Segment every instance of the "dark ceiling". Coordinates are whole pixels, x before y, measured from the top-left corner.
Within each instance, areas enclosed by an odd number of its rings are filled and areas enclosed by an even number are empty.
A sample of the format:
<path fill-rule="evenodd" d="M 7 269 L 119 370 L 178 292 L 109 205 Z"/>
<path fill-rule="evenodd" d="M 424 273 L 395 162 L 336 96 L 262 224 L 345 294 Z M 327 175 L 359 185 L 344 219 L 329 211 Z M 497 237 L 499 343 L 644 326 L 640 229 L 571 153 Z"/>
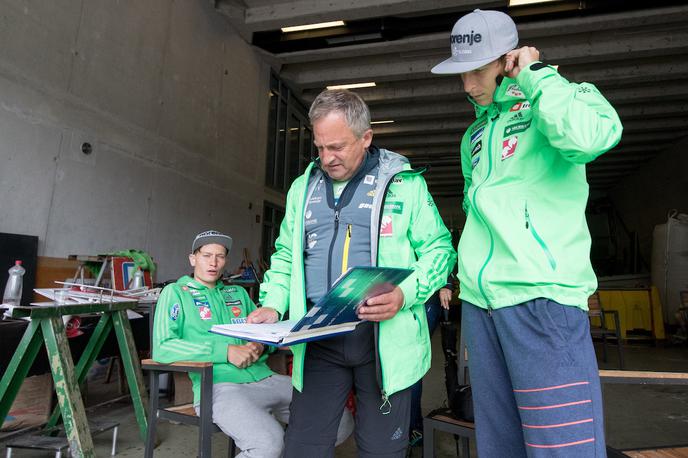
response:
<path fill-rule="evenodd" d="M 539 47 L 547 62 L 559 65 L 559 72 L 570 80 L 593 82 L 617 109 L 624 124 L 624 134 L 619 146 L 588 166 L 588 179 L 593 189 L 607 190 L 688 133 L 688 2 L 582 1 L 558 1 L 526 7 L 507 8 L 506 1 L 384 0 L 316 1 L 218 0 L 215 4 L 247 41 L 254 44 L 307 105 L 327 85 L 375 81 L 376 87 L 356 90 L 370 104 L 373 120 L 395 120 L 392 124 L 374 125 L 375 143 L 408 156 L 415 165 L 431 165 L 426 178 L 435 197 L 458 197 L 462 191 L 459 154 L 459 140 L 474 116 L 457 76 L 434 76 L 429 71 L 432 66 L 449 55 L 448 36 L 454 22 L 463 14 L 476 8 L 501 10 L 510 13 L 517 23 L 521 43 Z M 335 20 L 346 20 L 346 26 L 284 35 L 278 29 L 283 26 L 306 24 Z"/>

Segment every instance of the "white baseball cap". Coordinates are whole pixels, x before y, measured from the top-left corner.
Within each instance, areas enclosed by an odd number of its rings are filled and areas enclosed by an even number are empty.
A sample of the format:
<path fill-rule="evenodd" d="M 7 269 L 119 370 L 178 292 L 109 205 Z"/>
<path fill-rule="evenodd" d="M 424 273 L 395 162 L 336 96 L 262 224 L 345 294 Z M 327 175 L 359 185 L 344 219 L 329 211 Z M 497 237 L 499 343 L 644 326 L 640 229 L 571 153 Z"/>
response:
<path fill-rule="evenodd" d="M 506 53 L 516 48 L 518 41 L 518 35 L 515 23 L 507 14 L 497 11 L 476 9 L 471 13 L 465 15 L 456 22 L 452 30 L 450 37 L 451 57 L 433 67 L 430 72 L 437 74 L 457 74 L 474 70 L 497 59 Z"/>

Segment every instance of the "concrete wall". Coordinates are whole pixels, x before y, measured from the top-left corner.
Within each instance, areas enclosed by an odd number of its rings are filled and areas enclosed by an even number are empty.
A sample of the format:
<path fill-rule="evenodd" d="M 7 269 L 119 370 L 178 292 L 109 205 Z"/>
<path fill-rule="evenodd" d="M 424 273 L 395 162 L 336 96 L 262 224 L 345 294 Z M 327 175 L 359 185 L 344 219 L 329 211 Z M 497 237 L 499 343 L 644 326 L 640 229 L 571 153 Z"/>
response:
<path fill-rule="evenodd" d="M 21 233 L 39 236 L 39 255 L 61 257 L 74 253 L 93 254 L 132 247 L 150 252 L 159 264 L 158 280 L 170 279 L 188 271 L 186 257 L 194 234 L 211 227 L 229 233 L 235 238 L 232 267 L 237 267 L 243 246 L 256 257 L 261 235 L 256 215 L 262 213 L 269 68 L 206 1 L 142 0 L 53 0 L 45 2 L 0 0 L 0 232 Z M 94 151 L 88 156 L 80 151 L 83 142 L 91 143 Z"/>
<path fill-rule="evenodd" d="M 642 256 L 649 264 L 652 244 L 652 232 L 655 225 L 667 222 L 668 210 L 675 209 L 683 213 L 688 213 L 688 153 L 688 138 L 684 138 L 649 162 L 643 165 L 639 171 L 625 179 L 618 185 L 610 191 L 609 195 L 629 229 L 638 232 Z"/>

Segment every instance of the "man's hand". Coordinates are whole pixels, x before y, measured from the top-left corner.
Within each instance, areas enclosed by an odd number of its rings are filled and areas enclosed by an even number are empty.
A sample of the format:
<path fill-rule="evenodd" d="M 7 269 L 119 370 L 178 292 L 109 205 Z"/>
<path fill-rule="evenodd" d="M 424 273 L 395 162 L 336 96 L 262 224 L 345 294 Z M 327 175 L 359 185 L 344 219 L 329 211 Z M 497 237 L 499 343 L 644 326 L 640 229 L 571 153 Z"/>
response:
<path fill-rule="evenodd" d="M 451 299 L 452 295 L 452 291 L 448 288 L 441 288 L 439 292 L 439 293 L 440 304 L 444 309 L 449 310 L 449 306 Z"/>
<path fill-rule="evenodd" d="M 248 315 L 247 319 L 247 323 L 274 323 L 279 320 L 279 316 L 278 312 L 274 309 L 270 307 L 259 307 Z"/>
<path fill-rule="evenodd" d="M 260 343 L 256 342 L 247 342 L 245 345 L 255 351 L 259 357 L 261 356 L 264 350 L 264 345 Z"/>
<path fill-rule="evenodd" d="M 241 369 L 245 368 L 251 365 L 259 358 L 262 353 L 262 345 L 251 342 L 243 345 L 228 345 L 227 358 L 230 363 Z M 257 346 L 261 346 L 259 351 Z"/>
<path fill-rule="evenodd" d="M 540 53 L 535 47 L 525 47 L 519 48 L 511 51 L 506 54 L 506 62 L 504 70 L 507 77 L 516 78 L 522 69 L 523 69 L 533 62 L 540 60 Z"/>
<path fill-rule="evenodd" d="M 358 317 L 363 320 L 372 321 L 383 321 L 393 318 L 404 304 L 404 296 L 402 291 L 397 285 L 393 291 L 373 297 L 367 300 L 365 304 L 358 308 Z"/>

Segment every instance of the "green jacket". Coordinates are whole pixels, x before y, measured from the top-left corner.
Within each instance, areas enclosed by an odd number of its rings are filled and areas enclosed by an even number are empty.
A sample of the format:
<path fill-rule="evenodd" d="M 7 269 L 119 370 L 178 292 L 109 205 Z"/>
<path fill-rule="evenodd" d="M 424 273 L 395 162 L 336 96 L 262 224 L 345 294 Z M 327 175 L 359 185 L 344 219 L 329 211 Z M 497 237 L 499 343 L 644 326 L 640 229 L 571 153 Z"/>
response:
<path fill-rule="evenodd" d="M 431 353 L 426 316 L 423 304 L 434 292 L 445 284 L 448 273 L 454 266 L 456 255 L 451 245 L 451 237 L 439 215 L 420 171 L 412 170 L 407 160 L 402 156 L 380 148 L 379 171 L 371 215 L 371 265 L 411 268 L 415 271 L 400 285 L 406 302 L 394 318 L 380 323 L 377 344 L 380 358 L 383 398 L 410 386 L 422 377 L 430 367 Z M 306 312 L 305 284 L 303 260 L 304 240 L 304 218 L 305 204 L 322 174 L 321 169 L 312 162 L 304 174 L 296 179 L 288 192 L 286 208 L 270 269 L 266 272 L 260 293 L 260 303 L 273 308 L 283 315 L 288 309 L 290 319 L 300 319 Z M 292 346 L 294 357 L 292 380 L 298 390 L 302 390 L 305 344 Z"/>
<path fill-rule="evenodd" d="M 240 345 L 246 342 L 242 340 L 210 333 L 210 326 L 217 324 L 228 324 L 247 315 L 256 308 L 246 291 L 240 286 L 226 286 L 220 280 L 212 290 L 188 276 L 183 276 L 175 283 L 166 286 L 159 297 L 156 307 L 154 320 L 152 356 L 154 360 L 163 363 L 182 361 L 213 362 L 213 383 L 231 382 L 236 383 L 245 383 L 259 381 L 273 374 L 266 364 L 267 355 L 265 352 L 254 364 L 242 370 L 227 361 L 227 345 Z M 189 373 L 193 385 L 194 403 L 200 403 L 200 374 Z"/>
<path fill-rule="evenodd" d="M 460 298 L 483 308 L 494 309 L 510 306 L 541 297 L 587 310 L 587 298 L 598 286 L 589 258 L 591 241 L 585 215 L 588 193 L 585 164 L 617 145 L 621 137 L 622 126 L 616 111 L 592 84 L 571 84 L 551 67 L 535 62 L 520 72 L 516 80 L 504 78 L 496 89 L 493 103 L 488 106 L 475 105 L 477 119 L 464 135 L 461 145 L 461 164 L 465 182 L 463 206 L 467 219 L 458 248 L 459 262 Z"/>

